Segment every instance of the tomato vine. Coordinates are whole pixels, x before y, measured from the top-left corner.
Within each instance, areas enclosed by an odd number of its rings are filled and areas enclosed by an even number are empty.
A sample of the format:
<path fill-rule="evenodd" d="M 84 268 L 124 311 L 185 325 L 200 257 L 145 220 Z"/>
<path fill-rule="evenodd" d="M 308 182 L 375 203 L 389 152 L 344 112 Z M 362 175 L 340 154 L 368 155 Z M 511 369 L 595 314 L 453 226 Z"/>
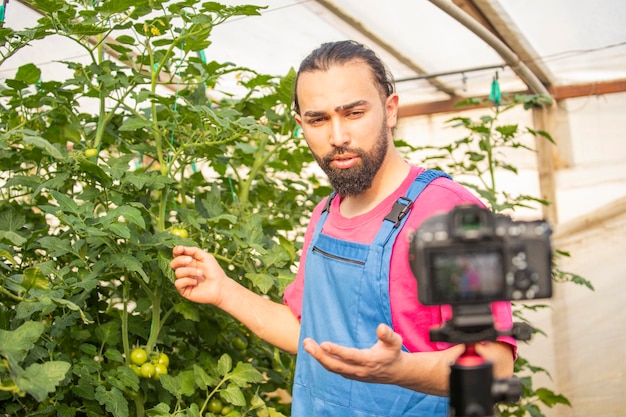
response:
<path fill-rule="evenodd" d="M 289 415 L 289 406 L 266 394 L 290 388 L 293 357 L 262 342 L 232 318 L 212 308 L 187 302 L 174 290 L 169 262 L 173 245 L 199 245 L 213 253 L 234 278 L 254 290 L 279 301 L 285 285 L 291 280 L 302 227 L 300 221 L 329 190 L 304 170 L 312 161 L 289 110 L 294 74 L 266 75 L 232 64 L 204 60 L 200 53 L 208 46 L 213 28 L 233 17 L 259 15 L 258 6 L 228 6 L 213 2 L 126 0 L 89 4 L 76 0 L 35 0 L 27 2 L 43 15 L 34 27 L 16 31 L 5 25 L 0 32 L 0 65 L 26 46 L 37 48 L 53 36 L 82 46 L 91 62 L 66 62 L 66 79 L 52 80 L 34 63 L 23 64 L 0 87 L 0 168 L 3 173 L 0 194 L 0 409 L 11 415 L 165 416 L 202 415 L 212 399 L 220 399 L 229 416 L 255 415 L 260 408 L 271 415 Z M 217 98 L 213 89 L 223 78 L 236 76 L 250 93 L 242 98 Z M 147 359 L 139 365 L 132 357 L 136 349 L 144 349 Z M 96 101 L 97 110 L 79 107 L 78 102 Z"/>

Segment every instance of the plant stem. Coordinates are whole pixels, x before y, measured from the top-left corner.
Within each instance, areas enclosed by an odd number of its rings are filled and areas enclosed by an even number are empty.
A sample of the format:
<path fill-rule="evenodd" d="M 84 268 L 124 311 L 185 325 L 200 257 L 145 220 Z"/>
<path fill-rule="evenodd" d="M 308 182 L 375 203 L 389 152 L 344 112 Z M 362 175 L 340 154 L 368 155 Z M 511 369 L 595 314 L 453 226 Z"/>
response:
<path fill-rule="evenodd" d="M 280 146 L 276 146 L 265 155 L 268 140 L 268 136 L 263 135 L 258 147 L 254 162 L 247 178 L 242 184 L 240 189 L 239 198 L 242 208 L 247 204 L 252 181 L 255 179 L 257 173 L 277 150 Z"/>
<path fill-rule="evenodd" d="M 161 276 L 161 281 L 157 285 L 156 291 L 150 295 L 150 297 L 152 304 L 152 316 L 150 328 L 150 334 L 147 343 L 146 349 L 149 355 L 155 348 L 161 326 L 161 304 L 163 281 Z"/>
<path fill-rule="evenodd" d="M 488 127 L 489 133 L 488 137 L 485 141 L 488 161 L 488 165 L 490 178 L 490 192 L 495 196 L 496 189 L 495 166 L 495 162 L 493 158 L 493 146 L 494 124 L 497 119 L 498 115 L 498 111 L 496 109 L 496 114 L 494 118 L 490 122 Z M 494 201 L 495 206 L 496 201 Z"/>
<path fill-rule="evenodd" d="M 130 345 L 128 335 L 128 282 L 125 280 L 123 284 L 123 308 L 121 314 L 121 327 L 123 348 L 125 356 L 125 362 L 127 366 L 130 365 Z"/>
<path fill-rule="evenodd" d="M 9 291 L 4 288 L 4 286 L 0 286 L 0 293 L 1 293 L 12 299 L 13 301 L 20 302 L 25 301 L 25 298 L 19 297 L 15 295 Z"/>
<path fill-rule="evenodd" d="M 140 392 L 140 394 L 139 398 L 135 398 L 134 403 L 135 401 L 136 415 L 138 417 L 142 417 L 145 415 L 144 404 L 144 399 L 142 394 Z"/>
<path fill-rule="evenodd" d="M 159 129 L 158 122 L 157 105 L 156 101 L 151 100 L 151 110 L 152 130 L 154 137 L 157 157 L 162 175 L 167 175 L 167 167 L 163 155 L 163 149 L 162 136 Z M 151 80 L 151 93 L 155 95 L 157 85 L 158 77 L 163 64 L 164 63 L 155 63 L 154 56 L 149 36 L 146 39 L 146 48 L 149 56 Z M 167 56 L 162 58 L 167 59 Z"/>
<path fill-rule="evenodd" d="M 103 91 L 104 83 L 99 81 L 99 112 L 98 121 L 95 139 L 93 146 L 94 148 L 99 149 L 104 130 L 106 115 L 106 97 Z M 97 57 L 97 61 L 98 65 L 102 65 L 103 49 L 103 38 L 102 34 L 98 35 Z"/>
<path fill-rule="evenodd" d="M 169 186 L 166 185 L 162 191 L 159 203 L 159 211 L 157 219 L 157 231 L 165 231 L 165 222 L 167 211 L 167 204 L 169 193 Z"/>

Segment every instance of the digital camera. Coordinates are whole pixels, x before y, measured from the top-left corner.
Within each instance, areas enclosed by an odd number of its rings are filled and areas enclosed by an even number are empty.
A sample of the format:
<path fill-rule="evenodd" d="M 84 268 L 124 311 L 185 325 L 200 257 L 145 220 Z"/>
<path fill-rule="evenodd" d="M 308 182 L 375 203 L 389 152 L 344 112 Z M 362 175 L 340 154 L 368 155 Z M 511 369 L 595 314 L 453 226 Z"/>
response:
<path fill-rule="evenodd" d="M 552 294 L 552 253 L 550 241 L 551 229 L 545 221 L 513 221 L 510 217 L 492 212 L 476 205 L 459 205 L 446 214 L 436 215 L 426 220 L 413 235 L 410 242 L 409 259 L 412 271 L 418 282 L 418 298 L 423 305 L 456 305 L 486 303 L 496 301 L 549 298 Z"/>

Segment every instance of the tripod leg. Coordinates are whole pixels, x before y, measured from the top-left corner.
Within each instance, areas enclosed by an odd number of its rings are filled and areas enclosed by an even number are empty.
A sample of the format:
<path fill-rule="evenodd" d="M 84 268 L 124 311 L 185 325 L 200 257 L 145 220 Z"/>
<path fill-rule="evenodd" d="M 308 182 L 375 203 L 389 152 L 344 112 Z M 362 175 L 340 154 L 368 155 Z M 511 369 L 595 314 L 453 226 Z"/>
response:
<path fill-rule="evenodd" d="M 467 345 L 466 350 L 451 367 L 450 382 L 450 415 L 456 417 L 486 417 L 493 416 L 494 412 L 494 403 L 491 390 L 493 383 L 493 365 L 476 353 L 474 345 Z"/>

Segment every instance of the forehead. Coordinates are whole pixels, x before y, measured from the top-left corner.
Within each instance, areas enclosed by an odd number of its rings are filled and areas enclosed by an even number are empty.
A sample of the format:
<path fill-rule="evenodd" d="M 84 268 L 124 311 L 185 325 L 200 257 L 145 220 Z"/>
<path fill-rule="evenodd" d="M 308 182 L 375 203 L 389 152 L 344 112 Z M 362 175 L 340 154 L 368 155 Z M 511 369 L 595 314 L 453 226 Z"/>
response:
<path fill-rule="evenodd" d="M 308 71 L 300 74 L 296 88 L 301 111 L 312 110 L 321 110 L 327 108 L 332 108 L 360 100 L 366 100 L 372 102 L 381 100 L 381 95 L 375 83 L 374 77 L 369 66 L 362 61 L 354 61 L 344 64 L 337 64 L 323 70 Z"/>

